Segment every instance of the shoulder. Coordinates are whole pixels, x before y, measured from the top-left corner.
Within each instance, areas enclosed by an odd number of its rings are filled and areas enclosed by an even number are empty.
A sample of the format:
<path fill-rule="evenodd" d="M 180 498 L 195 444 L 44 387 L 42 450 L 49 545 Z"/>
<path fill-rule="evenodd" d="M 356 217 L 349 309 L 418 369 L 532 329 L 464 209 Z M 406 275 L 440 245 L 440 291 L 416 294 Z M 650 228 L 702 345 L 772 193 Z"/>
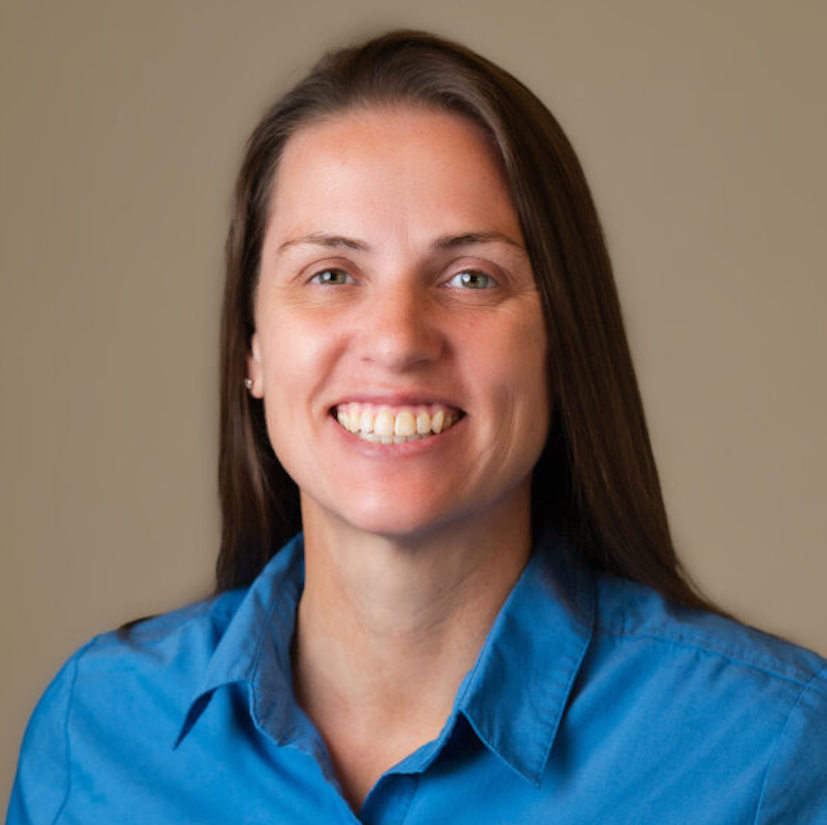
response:
<path fill-rule="evenodd" d="M 146 688 L 153 684 L 158 690 L 169 692 L 193 686 L 200 678 L 244 595 L 243 591 L 231 591 L 187 607 L 142 620 L 131 626 L 99 635 L 78 650 L 69 660 L 56 679 L 72 680 L 74 694 L 103 689 L 110 690 L 129 681 L 141 681 Z M 155 686 L 153 676 L 164 675 Z"/>
<path fill-rule="evenodd" d="M 140 740 L 173 743 L 185 715 L 187 706 L 209 660 L 244 594 L 240 591 L 232 591 L 194 605 L 142 621 L 127 630 L 107 632 L 92 639 L 69 658 L 43 693 L 28 723 L 20 752 L 20 758 L 9 810 L 9 822 L 50 821 L 58 814 L 69 792 L 71 766 L 81 760 L 88 765 L 106 758 L 120 747 L 127 753 L 140 745 Z"/>
<path fill-rule="evenodd" d="M 145 688 L 153 688 L 166 693 L 193 689 L 201 678 L 208 663 L 231 621 L 246 591 L 239 590 L 222 593 L 218 596 L 177 610 L 142 620 L 127 628 L 104 633 L 94 638 L 72 656 L 63 671 L 74 683 L 73 692 L 77 694 L 96 689 L 111 690 L 127 681 L 140 681 Z"/>
<path fill-rule="evenodd" d="M 209 657 L 232 619 L 247 590 L 233 590 L 173 611 L 144 619 L 118 630 L 111 631 L 97 636 L 75 654 L 87 667 L 129 665 L 142 660 L 162 662 L 171 656 L 179 668 L 197 670 L 203 656 Z"/>
<path fill-rule="evenodd" d="M 724 776 L 739 777 L 739 787 L 750 785 L 756 822 L 816 822 L 827 816 L 827 661 L 816 653 L 717 614 L 672 605 L 647 587 L 602 573 L 597 578 L 597 612 L 589 681 L 623 685 L 628 697 L 627 711 L 644 719 L 643 725 L 658 732 L 636 735 L 656 736 L 681 756 L 684 769 L 700 754 L 695 777 L 698 789 L 714 773 L 712 765 L 724 765 Z"/>
<path fill-rule="evenodd" d="M 598 606 L 596 621 L 597 633 L 616 638 L 629 645 L 650 643 L 667 649 L 671 647 L 695 651 L 697 655 L 712 662 L 727 662 L 733 669 L 745 672 L 753 671 L 794 686 L 808 686 L 819 692 L 825 692 L 823 674 L 827 661 L 812 651 L 715 613 L 678 606 L 667 601 L 662 596 L 646 586 L 608 574 L 600 574 L 597 579 Z"/>

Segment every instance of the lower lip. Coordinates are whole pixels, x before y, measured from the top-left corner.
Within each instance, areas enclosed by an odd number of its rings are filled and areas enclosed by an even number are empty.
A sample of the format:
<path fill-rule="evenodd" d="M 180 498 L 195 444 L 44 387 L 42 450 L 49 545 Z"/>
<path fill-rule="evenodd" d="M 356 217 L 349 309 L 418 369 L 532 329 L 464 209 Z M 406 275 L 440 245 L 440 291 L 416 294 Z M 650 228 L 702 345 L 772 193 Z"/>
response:
<path fill-rule="evenodd" d="M 448 428 L 440 433 L 423 438 L 399 443 L 386 443 L 365 440 L 343 428 L 334 417 L 330 415 L 330 422 L 349 446 L 358 449 L 363 455 L 385 458 L 409 457 L 421 455 L 448 442 L 452 434 L 464 425 L 466 415 L 462 417 Z"/>

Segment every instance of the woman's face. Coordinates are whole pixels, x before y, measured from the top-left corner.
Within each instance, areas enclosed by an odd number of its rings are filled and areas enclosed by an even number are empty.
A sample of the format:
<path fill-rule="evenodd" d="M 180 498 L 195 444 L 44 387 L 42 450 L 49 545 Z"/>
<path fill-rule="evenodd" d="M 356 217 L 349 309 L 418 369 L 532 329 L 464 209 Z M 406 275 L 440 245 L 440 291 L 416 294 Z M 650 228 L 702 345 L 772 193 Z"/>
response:
<path fill-rule="evenodd" d="M 300 488 L 304 518 L 313 514 L 371 532 L 402 538 L 468 520 L 505 519 L 527 512 L 531 473 L 546 439 L 549 414 L 545 367 L 546 337 L 540 301 L 518 221 L 503 174 L 483 133 L 463 117 L 439 111 L 400 107 L 350 111 L 304 128 L 288 141 L 278 169 L 263 246 L 248 369 L 254 395 L 263 398 L 269 436 L 279 460 Z"/>

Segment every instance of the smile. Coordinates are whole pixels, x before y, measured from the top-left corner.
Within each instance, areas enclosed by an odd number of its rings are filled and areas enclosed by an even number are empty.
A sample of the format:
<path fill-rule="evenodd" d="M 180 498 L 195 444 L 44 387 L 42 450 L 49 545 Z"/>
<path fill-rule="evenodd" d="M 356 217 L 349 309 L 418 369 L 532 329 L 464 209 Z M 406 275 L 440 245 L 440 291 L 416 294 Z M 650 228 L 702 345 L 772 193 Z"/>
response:
<path fill-rule="evenodd" d="M 446 431 L 460 420 L 464 414 L 461 410 L 437 404 L 395 407 L 352 402 L 336 406 L 333 411 L 338 422 L 344 429 L 364 440 L 386 444 L 402 443 L 432 437 Z"/>

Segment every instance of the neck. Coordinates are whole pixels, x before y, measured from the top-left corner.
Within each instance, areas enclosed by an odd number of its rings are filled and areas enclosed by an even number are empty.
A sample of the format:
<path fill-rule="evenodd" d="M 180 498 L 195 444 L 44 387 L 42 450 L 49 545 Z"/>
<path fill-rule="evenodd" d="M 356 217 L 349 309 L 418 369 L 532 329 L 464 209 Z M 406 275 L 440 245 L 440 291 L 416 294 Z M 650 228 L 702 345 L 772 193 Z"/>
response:
<path fill-rule="evenodd" d="M 358 800 L 382 772 L 420 745 L 436 737 L 449 714 L 460 683 L 474 663 L 496 616 L 531 553 L 528 494 L 511 503 L 507 513 L 491 513 L 469 524 L 436 531 L 426 536 L 402 539 L 361 533 L 326 517 L 312 502 L 302 502 L 305 533 L 305 587 L 299 606 L 295 646 L 294 676 L 298 700 L 324 736 L 344 786 L 355 763 L 372 765 L 360 781 L 354 778 L 352 799 Z M 377 753 L 376 739 L 385 744 L 382 753 Z"/>

